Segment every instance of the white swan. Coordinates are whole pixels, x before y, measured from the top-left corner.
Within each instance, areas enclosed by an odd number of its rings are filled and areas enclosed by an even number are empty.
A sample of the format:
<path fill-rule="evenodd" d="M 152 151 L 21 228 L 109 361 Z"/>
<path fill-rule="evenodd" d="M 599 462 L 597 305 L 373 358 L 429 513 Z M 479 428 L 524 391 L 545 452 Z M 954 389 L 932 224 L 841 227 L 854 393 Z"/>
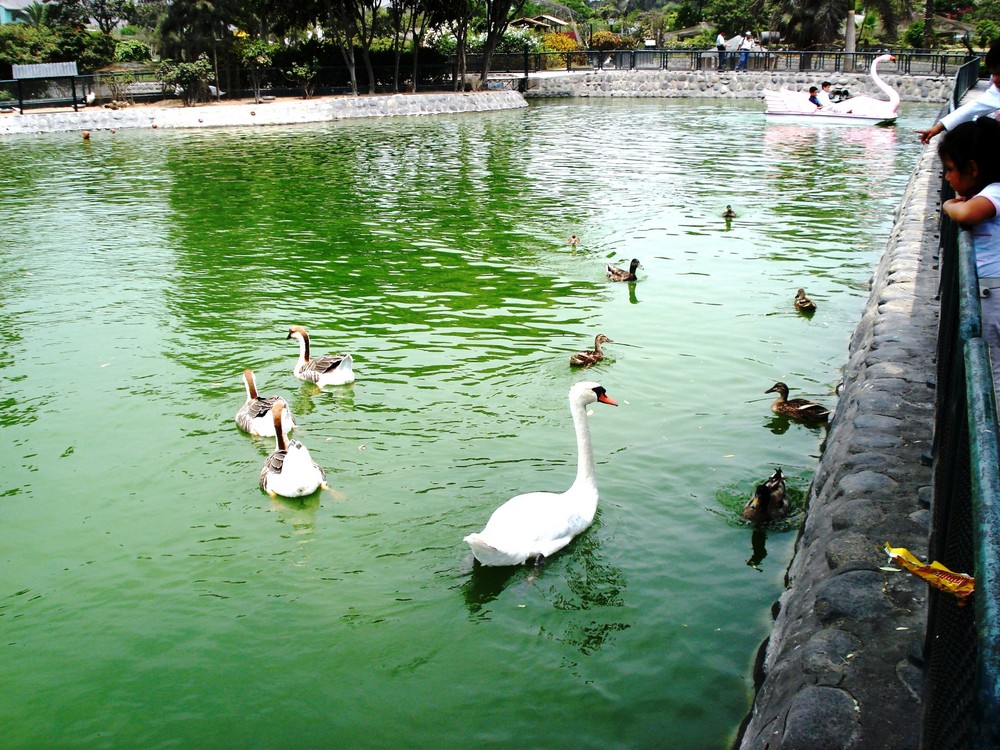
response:
<path fill-rule="evenodd" d="M 307 382 L 311 382 L 321 387 L 328 385 L 341 385 L 354 382 L 355 376 L 353 369 L 353 357 L 349 354 L 329 355 L 314 359 L 310 359 L 310 353 L 309 334 L 303 326 L 291 326 L 287 338 L 294 338 L 298 340 L 300 349 L 299 357 L 292 373 L 298 378 Z"/>
<path fill-rule="evenodd" d="M 534 492 L 515 496 L 496 509 L 481 532 L 470 534 L 463 539 L 470 546 L 475 557 L 482 565 L 491 566 L 519 565 L 530 559 L 536 562 L 557 552 L 591 524 L 598 505 L 598 495 L 586 408 L 590 404 L 597 402 L 617 406 L 616 402 L 607 396 L 605 389 L 596 382 L 585 381 L 576 384 L 569 390 L 569 402 L 577 439 L 578 465 L 576 478 L 572 486 L 564 493 Z"/>
<path fill-rule="evenodd" d="M 874 59 L 870 69 L 870 75 L 874 82 L 888 97 L 887 101 L 864 95 L 857 96 L 832 104 L 830 108 L 835 113 L 848 113 L 858 116 L 886 119 L 895 119 L 898 115 L 900 96 L 896 90 L 883 81 L 877 72 L 878 63 L 893 61 L 895 56 L 889 54 L 884 54 Z"/>
<path fill-rule="evenodd" d="M 297 440 L 287 441 L 282 427 L 281 416 L 284 409 L 284 401 L 278 400 L 271 409 L 276 441 L 276 449 L 266 460 L 260 474 L 260 487 L 269 494 L 292 498 L 302 497 L 310 495 L 325 484 L 325 472 L 312 460 L 307 448 Z"/>
<path fill-rule="evenodd" d="M 277 396 L 262 397 L 258 395 L 254 378 L 254 372 L 250 369 L 245 369 L 242 375 L 247 397 L 244 404 L 235 415 L 235 422 L 242 430 L 256 436 L 275 436 L 275 429 L 271 411 L 274 405 L 280 400 L 285 405 L 282 414 L 282 425 L 284 432 L 288 433 L 295 428 L 294 418 L 290 409 L 285 401 Z"/>

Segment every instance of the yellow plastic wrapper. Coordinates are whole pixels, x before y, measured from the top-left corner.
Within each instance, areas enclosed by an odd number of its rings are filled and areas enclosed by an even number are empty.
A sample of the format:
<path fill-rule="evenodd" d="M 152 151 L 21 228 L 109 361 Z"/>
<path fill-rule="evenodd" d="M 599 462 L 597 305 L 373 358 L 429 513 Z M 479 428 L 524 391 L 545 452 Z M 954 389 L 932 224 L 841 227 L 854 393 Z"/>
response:
<path fill-rule="evenodd" d="M 923 563 L 905 548 L 892 548 L 887 541 L 884 548 L 889 557 L 889 561 L 911 572 L 927 582 L 931 586 L 955 595 L 961 603 L 974 592 L 975 579 L 967 574 L 953 572 L 943 565 L 935 561 L 929 564 Z"/>

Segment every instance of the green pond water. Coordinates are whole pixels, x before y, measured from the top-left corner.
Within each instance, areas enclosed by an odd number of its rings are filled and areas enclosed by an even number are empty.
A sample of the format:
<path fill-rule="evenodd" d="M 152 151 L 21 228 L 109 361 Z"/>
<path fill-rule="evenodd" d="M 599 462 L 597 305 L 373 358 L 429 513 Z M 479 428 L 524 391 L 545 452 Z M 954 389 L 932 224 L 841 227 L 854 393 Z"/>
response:
<path fill-rule="evenodd" d="M 88 143 L 75 133 L 0 139 L 2 234 L 0 241 L 0 690 L 0 743 L 6 748 L 726 748 L 751 703 L 754 652 L 766 636 L 824 433 L 775 418 L 764 391 L 777 380 L 833 408 L 849 341 L 920 146 L 911 130 L 931 123 L 936 107 L 906 105 L 896 128 L 810 128 L 766 124 L 760 102 L 562 99 L 498 114 L 364 120 L 275 129 L 96 132 Z M 462 540 L 508 497 L 530 490 L 565 490 L 575 474 L 575 444 L 565 394 L 583 377 L 601 382 L 620 407 L 593 405 L 590 421 L 601 503 L 594 526 L 540 568 L 479 569 Z M 327 472 L 330 489 L 302 502 L 272 500 L 258 489 L 258 473 L 274 442 L 239 433 L 232 418 L 245 398 L 239 373 L 253 367 L 262 393 L 286 396 L 298 418 L 300 438 Z M 358 382 L 321 391 L 291 376 L 298 348 L 284 337 L 293 323 L 311 330 L 314 353 L 353 352 Z M 780 465 L 789 477 L 798 510 L 783 527 L 756 533 L 737 519 L 750 490 Z M 602 332 L 614 339 L 605 361 L 581 375 L 567 361 Z M 636 258 L 644 264 L 635 285 L 607 283 L 604 264 Z M 798 286 L 820 307 L 810 319 L 791 308 Z M 729 223 L 720 217 L 728 203 L 739 215 Z"/>

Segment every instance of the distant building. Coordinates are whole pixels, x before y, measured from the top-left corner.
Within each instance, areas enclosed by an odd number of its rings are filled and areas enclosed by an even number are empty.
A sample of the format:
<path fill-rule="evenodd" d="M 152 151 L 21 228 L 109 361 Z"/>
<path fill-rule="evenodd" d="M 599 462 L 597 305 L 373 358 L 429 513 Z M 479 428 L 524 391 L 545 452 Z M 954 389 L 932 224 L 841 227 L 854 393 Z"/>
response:
<path fill-rule="evenodd" d="M 533 28 L 540 31 L 555 32 L 562 32 L 568 30 L 572 24 L 568 21 L 563 20 L 549 15 L 540 15 L 533 17 L 522 17 L 511 22 L 509 26 Z"/>
<path fill-rule="evenodd" d="M 27 21 L 26 9 L 38 0 L 0 0 L 0 25 Z"/>

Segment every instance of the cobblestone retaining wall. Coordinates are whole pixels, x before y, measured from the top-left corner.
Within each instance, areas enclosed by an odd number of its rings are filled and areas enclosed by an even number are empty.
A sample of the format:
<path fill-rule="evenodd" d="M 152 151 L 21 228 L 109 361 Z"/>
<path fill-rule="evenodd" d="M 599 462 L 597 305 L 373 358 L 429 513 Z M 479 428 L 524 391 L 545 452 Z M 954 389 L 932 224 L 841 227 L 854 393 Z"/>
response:
<path fill-rule="evenodd" d="M 788 88 L 807 92 L 810 86 L 829 80 L 835 89 L 847 89 L 852 95 L 865 94 L 884 96 L 867 74 L 740 72 L 695 71 L 691 72 L 633 70 L 629 71 L 597 71 L 569 74 L 565 76 L 532 79 L 525 97 L 649 97 L 672 98 L 697 97 L 736 99 L 761 98 L 764 89 Z M 903 102 L 944 103 L 952 93 L 953 81 L 951 77 L 883 76 L 884 80 L 899 91 Z"/>
<path fill-rule="evenodd" d="M 787 588 L 777 604 L 774 628 L 760 655 L 757 695 L 739 747 L 744 750 L 914 750 L 919 747 L 922 710 L 922 650 L 927 612 L 927 586 L 914 576 L 885 567 L 884 542 L 921 552 L 926 548 L 930 518 L 931 469 L 923 465 L 922 456 L 930 451 L 933 437 L 935 357 L 938 314 L 937 232 L 940 219 L 940 163 L 932 146 L 924 151 L 903 197 L 885 252 L 872 278 L 870 298 L 849 346 L 843 388 L 810 490 L 808 510 L 786 578 Z"/>

